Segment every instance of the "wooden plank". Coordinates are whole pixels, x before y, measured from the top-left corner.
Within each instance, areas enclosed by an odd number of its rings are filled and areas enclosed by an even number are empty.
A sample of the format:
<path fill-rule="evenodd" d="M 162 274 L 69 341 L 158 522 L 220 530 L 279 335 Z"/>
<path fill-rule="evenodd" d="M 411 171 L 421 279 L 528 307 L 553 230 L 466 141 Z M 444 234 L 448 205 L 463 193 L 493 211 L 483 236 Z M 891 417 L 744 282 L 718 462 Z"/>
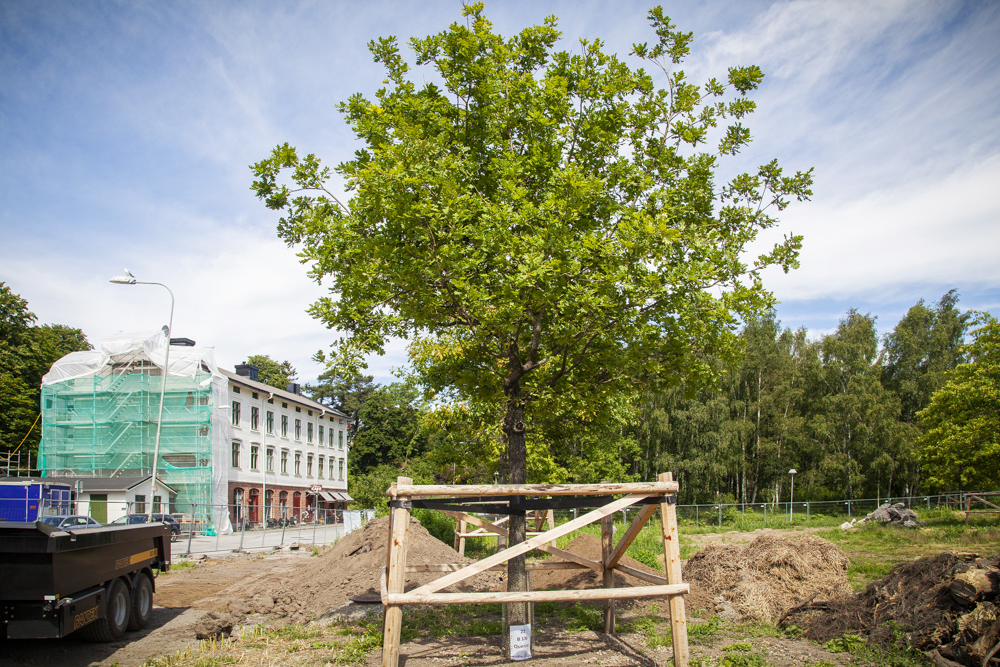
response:
<path fill-rule="evenodd" d="M 989 506 L 1000 510 L 1000 505 L 997 505 L 978 496 L 979 495 L 970 494 L 972 498 Z"/>
<path fill-rule="evenodd" d="M 424 595 L 432 593 L 484 571 L 493 566 L 516 556 L 533 550 L 551 540 L 570 533 L 583 526 L 598 520 L 653 494 L 632 494 L 597 509 L 542 534 L 510 547 L 467 567 L 464 570 L 447 575 L 423 586 L 410 593 Z"/>
<path fill-rule="evenodd" d="M 425 604 L 436 605 L 535 602 L 566 602 L 614 599 L 633 599 L 655 597 L 677 597 L 689 592 L 689 584 L 650 586 L 609 589 L 594 589 L 559 591 L 493 592 L 469 593 L 444 593 L 420 594 L 415 591 L 402 594 L 388 594 L 387 601 L 394 605 L 410 605 Z"/>
<path fill-rule="evenodd" d="M 588 568 L 600 573 L 605 569 L 600 562 L 594 561 L 570 552 L 554 547 L 549 544 L 544 544 L 537 547 L 538 551 L 543 551 Z"/>
<path fill-rule="evenodd" d="M 586 566 L 573 562 L 547 560 L 549 561 L 530 562 L 526 564 L 526 569 L 531 570 L 565 570 L 569 569 L 580 570 L 590 569 Z M 468 566 L 468 563 L 448 563 L 444 564 L 427 564 L 409 565 L 405 568 L 407 573 L 431 572 L 451 572 L 458 571 Z M 491 567 L 489 571 L 503 571 L 507 568 L 505 563 Z"/>
<path fill-rule="evenodd" d="M 613 570 L 615 570 L 639 579 L 646 581 L 655 585 L 667 585 L 668 583 L 667 579 L 658 575 L 654 575 L 638 569 L 618 563 Z"/>
<path fill-rule="evenodd" d="M 631 523 L 612 552 L 610 559 L 605 564 L 605 568 L 612 568 L 616 566 L 621 559 L 625 555 L 628 548 L 657 509 L 657 505 L 647 505 L 642 507 L 639 513 Z"/>
<path fill-rule="evenodd" d="M 682 576 L 676 513 L 676 504 L 663 502 L 660 506 L 661 526 L 664 545 L 664 563 L 666 578 L 670 585 L 681 585 Z M 681 595 L 670 598 L 668 606 L 670 614 L 675 667 L 688 667 L 689 653 L 684 599 Z M 658 475 L 657 479 L 663 482 L 673 482 L 672 472 Z"/>
<path fill-rule="evenodd" d="M 602 563 L 609 563 L 614 546 L 613 539 L 613 514 L 601 518 Z M 613 634 L 615 630 L 615 610 L 613 598 L 607 598 L 604 602 L 603 618 L 604 622 L 604 630 L 606 634 Z M 614 589 L 614 571 L 606 567 L 603 572 L 603 584 L 605 589 Z"/>
<path fill-rule="evenodd" d="M 516 495 L 533 496 L 602 495 L 641 494 L 645 496 L 676 493 L 678 489 L 677 482 L 645 482 L 640 483 L 588 484 L 518 485 L 406 485 L 398 484 L 386 492 L 391 497 L 421 497 L 438 496 L 455 497 L 478 496 L 509 496 Z"/>
<path fill-rule="evenodd" d="M 402 607 L 391 602 L 392 594 L 403 594 L 405 583 L 405 574 L 409 520 L 409 509 L 395 507 L 392 511 L 392 529 L 389 535 L 389 562 L 387 570 L 386 604 L 384 608 L 382 667 L 398 667 L 401 628 L 402 624 Z M 403 485 L 407 486 L 412 485 L 412 479 L 407 477 L 397 477 L 397 487 Z"/>

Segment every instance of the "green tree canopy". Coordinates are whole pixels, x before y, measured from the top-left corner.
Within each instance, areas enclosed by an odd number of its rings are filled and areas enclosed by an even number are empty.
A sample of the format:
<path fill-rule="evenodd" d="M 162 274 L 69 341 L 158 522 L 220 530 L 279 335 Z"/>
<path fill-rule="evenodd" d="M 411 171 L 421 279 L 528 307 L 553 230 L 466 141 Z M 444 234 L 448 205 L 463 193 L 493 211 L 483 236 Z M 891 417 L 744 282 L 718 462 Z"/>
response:
<path fill-rule="evenodd" d="M 349 438 L 354 438 L 360 425 L 360 410 L 378 387 L 373 383 L 373 376 L 354 373 L 347 375 L 340 374 L 335 369 L 329 368 L 321 374 L 316 385 L 306 385 L 303 389 L 314 400 L 337 410 L 349 416 L 352 427 L 349 433 Z M 325 355 L 320 353 L 312 357 L 316 362 L 326 363 Z"/>
<path fill-rule="evenodd" d="M 258 370 L 258 381 L 273 387 L 285 390 L 288 384 L 297 379 L 297 371 L 288 360 L 281 362 L 273 360 L 269 355 L 250 355 L 244 363 L 256 366 Z"/>
<path fill-rule="evenodd" d="M 951 290 L 941 298 L 936 307 L 928 307 L 922 299 L 912 307 L 885 339 L 885 363 L 883 369 L 883 385 L 901 397 L 903 420 L 910 424 L 916 422 L 916 414 L 930 403 L 931 397 L 946 381 L 947 372 L 964 362 L 962 351 L 969 324 L 970 312 L 962 313 L 957 308 L 959 297 L 956 290 Z"/>
<path fill-rule="evenodd" d="M 924 474 L 930 484 L 944 488 L 975 489 L 1000 489 L 1000 323 L 992 316 L 981 312 L 975 321 L 978 326 L 972 333 L 973 341 L 964 349 L 972 362 L 958 366 L 949 373 L 947 383 L 933 395 L 929 406 L 917 414 L 925 431 L 918 443 Z"/>
<path fill-rule="evenodd" d="M 0 281 L 0 449 L 14 449 L 24 440 L 27 447 L 37 449 L 41 429 L 36 427 L 25 440 L 39 412 L 40 390 L 41 380 L 55 361 L 73 351 L 92 349 L 81 330 L 62 325 L 35 325 L 37 317 L 29 309 L 26 301 Z"/>
<path fill-rule="evenodd" d="M 778 222 L 772 213 L 811 195 L 811 170 L 786 176 L 775 160 L 719 184 L 715 175 L 725 159 L 748 147 L 751 136 L 743 121 L 756 107 L 750 96 L 764 78 L 758 66 L 734 67 L 701 85 L 689 82 L 678 66 L 688 54 L 692 35 L 678 31 L 658 7 L 648 13 L 657 41 L 633 46 L 632 56 L 655 69 L 655 75 L 604 51 L 601 40 L 586 41 L 571 51 L 555 50 L 560 36 L 554 16 L 509 38 L 498 35 L 478 3 L 463 7 L 464 20 L 433 36 L 410 39 L 416 65 L 432 68 L 430 75 L 413 77 L 394 37 L 370 42 L 373 57 L 386 67 L 386 83 L 371 100 L 357 93 L 339 107 L 363 145 L 336 168 L 352 197 L 344 202 L 326 186 L 333 173 L 312 153 L 303 157 L 286 143 L 253 167 L 253 191 L 273 210 L 282 211 L 277 233 L 298 249 L 316 281 L 329 283 L 331 294 L 312 305 L 312 314 L 343 334 L 332 349 L 337 367 L 352 370 L 394 337 L 411 338 L 410 355 L 426 383 L 473 401 L 506 401 L 502 429 L 507 441 L 508 482 L 523 483 L 527 478 L 526 430 L 533 418 L 572 412 L 601 417 L 615 401 L 641 384 L 713 375 L 704 357 L 729 354 L 739 319 L 749 319 L 775 302 L 759 278 L 763 267 L 795 267 L 802 238 L 792 235 L 747 262 L 749 244 Z M 522 560 L 514 559 L 508 571 L 511 591 L 520 587 Z M 511 518 L 512 543 L 523 540 L 524 520 Z M 284 171 L 292 181 L 278 183 Z"/>

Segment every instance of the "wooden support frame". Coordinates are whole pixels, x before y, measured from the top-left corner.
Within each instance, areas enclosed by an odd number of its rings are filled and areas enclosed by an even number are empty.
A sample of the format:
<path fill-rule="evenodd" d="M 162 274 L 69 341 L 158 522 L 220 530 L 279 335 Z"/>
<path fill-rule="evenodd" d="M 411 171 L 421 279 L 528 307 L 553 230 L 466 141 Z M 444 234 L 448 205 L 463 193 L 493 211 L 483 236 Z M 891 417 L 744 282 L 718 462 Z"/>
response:
<path fill-rule="evenodd" d="M 689 593 L 689 586 L 681 581 L 680 557 L 674 496 L 678 490 L 678 485 L 668 473 L 657 476 L 657 482 L 623 484 L 551 485 L 413 485 L 411 479 L 400 476 L 387 492 L 388 497 L 398 501 L 390 512 L 389 546 L 381 581 L 381 596 L 384 612 L 382 667 L 398 667 L 402 606 L 418 604 L 436 605 L 600 600 L 605 602 L 605 631 L 613 634 L 615 625 L 614 600 L 656 597 L 668 597 L 674 652 L 674 667 L 687 667 L 689 657 L 683 594 Z M 495 554 L 475 563 L 406 564 L 409 499 L 438 496 L 469 497 L 608 495 L 627 495 L 556 527 L 552 509 L 535 514 L 536 529 L 525 542 L 502 549 Z M 591 569 L 602 574 L 604 587 L 599 589 L 556 591 L 444 593 L 438 591 L 486 571 L 505 570 L 509 559 L 533 550 L 545 551 L 564 560 L 526 564 L 529 570 L 564 569 Z M 620 564 L 627 549 L 653 515 L 660 508 L 664 554 L 665 578 Z M 597 562 L 555 547 L 556 539 L 598 520 L 602 527 L 602 559 Z M 456 551 L 464 552 L 464 538 L 471 536 L 495 536 L 502 540 L 508 537 L 508 531 L 498 525 L 462 511 L 440 510 L 458 519 L 458 528 L 455 532 Z M 659 504 L 645 504 L 615 546 L 613 538 L 613 517 L 616 512 L 649 497 L 660 498 Z M 408 593 L 403 591 L 407 572 L 442 572 L 443 576 Z M 651 586 L 614 588 L 614 570 L 650 582 Z M 548 529 L 537 533 L 544 523 Z"/>

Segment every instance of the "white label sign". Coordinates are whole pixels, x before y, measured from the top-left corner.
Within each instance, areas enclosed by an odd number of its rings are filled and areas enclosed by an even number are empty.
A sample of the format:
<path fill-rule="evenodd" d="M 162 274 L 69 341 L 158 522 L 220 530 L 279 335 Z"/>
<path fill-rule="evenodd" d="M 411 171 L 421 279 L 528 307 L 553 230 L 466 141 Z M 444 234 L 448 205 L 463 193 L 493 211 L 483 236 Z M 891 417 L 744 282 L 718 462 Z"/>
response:
<path fill-rule="evenodd" d="M 527 660 L 531 658 L 531 624 L 525 625 L 510 626 L 510 660 Z"/>

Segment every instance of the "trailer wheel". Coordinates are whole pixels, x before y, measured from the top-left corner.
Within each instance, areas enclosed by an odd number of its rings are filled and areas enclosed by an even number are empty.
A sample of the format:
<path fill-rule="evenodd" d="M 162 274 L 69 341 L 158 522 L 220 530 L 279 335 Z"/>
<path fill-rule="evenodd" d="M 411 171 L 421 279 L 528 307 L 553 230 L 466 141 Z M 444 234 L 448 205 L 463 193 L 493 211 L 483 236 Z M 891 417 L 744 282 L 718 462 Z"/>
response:
<path fill-rule="evenodd" d="M 148 576 L 141 572 L 137 575 L 132 595 L 131 612 L 128 623 L 128 630 L 133 631 L 141 630 L 147 626 L 152 616 L 153 601 L 153 594 L 152 585 Z"/>
<path fill-rule="evenodd" d="M 85 640 L 95 642 L 109 642 L 120 638 L 124 633 L 129 623 L 131 612 L 131 597 L 128 588 L 121 579 L 115 579 L 107 590 L 107 611 L 106 616 L 88 625 L 81 629 L 81 635 Z"/>

